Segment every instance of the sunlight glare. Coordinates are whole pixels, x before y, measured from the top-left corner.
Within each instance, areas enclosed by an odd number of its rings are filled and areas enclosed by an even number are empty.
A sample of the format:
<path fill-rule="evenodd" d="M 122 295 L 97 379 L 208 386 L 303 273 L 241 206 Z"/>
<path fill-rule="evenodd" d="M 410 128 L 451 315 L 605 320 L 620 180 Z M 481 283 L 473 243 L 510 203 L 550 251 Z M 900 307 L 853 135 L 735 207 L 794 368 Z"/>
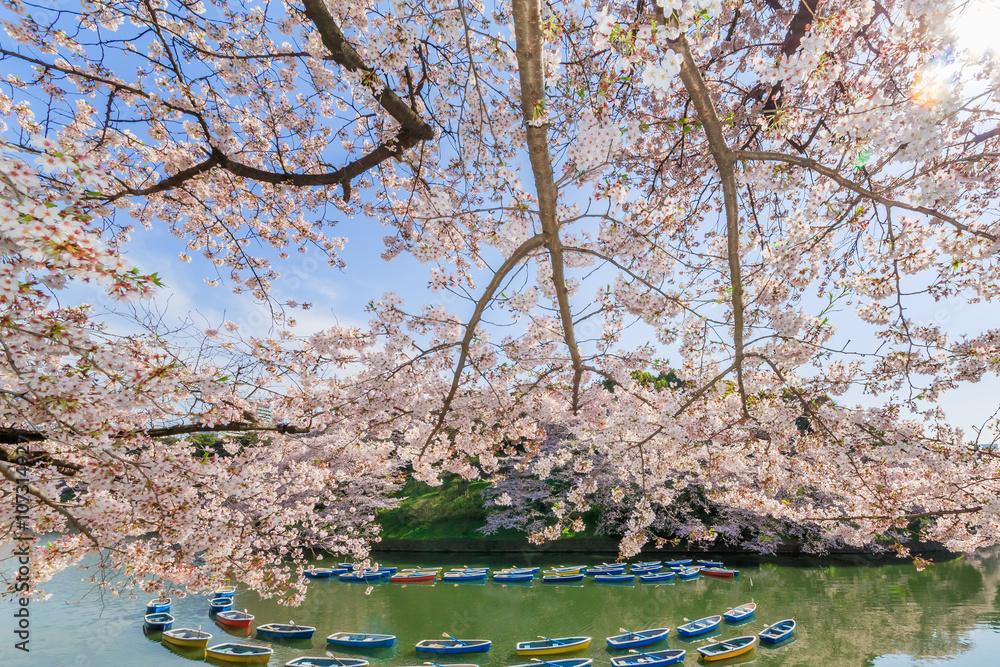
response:
<path fill-rule="evenodd" d="M 957 13 L 951 21 L 951 27 L 959 49 L 967 51 L 976 56 L 982 55 L 988 51 L 997 49 L 998 35 L 1000 28 L 1000 0 L 970 0 L 963 8 L 956 8 Z"/>

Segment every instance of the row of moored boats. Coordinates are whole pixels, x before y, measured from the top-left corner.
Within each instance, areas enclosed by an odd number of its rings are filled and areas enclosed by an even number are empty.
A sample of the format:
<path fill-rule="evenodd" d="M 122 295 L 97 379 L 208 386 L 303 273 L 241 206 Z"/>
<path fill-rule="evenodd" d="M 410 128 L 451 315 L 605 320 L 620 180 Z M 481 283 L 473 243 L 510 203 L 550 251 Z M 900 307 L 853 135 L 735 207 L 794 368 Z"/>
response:
<path fill-rule="evenodd" d="M 349 563 L 342 563 L 334 568 L 310 568 L 303 573 L 310 579 L 335 579 L 348 582 L 371 582 L 387 581 L 394 583 L 469 582 L 484 581 L 491 577 L 495 582 L 532 582 L 537 575 L 544 583 L 567 583 L 581 581 L 590 575 L 596 583 L 633 583 L 636 579 L 648 583 L 662 582 L 674 579 L 688 580 L 698 578 L 703 575 L 723 579 L 736 579 L 740 571 L 726 568 L 719 561 L 682 559 L 666 561 L 648 561 L 630 564 L 620 563 L 603 564 L 594 566 L 562 566 L 542 570 L 538 567 L 513 567 L 492 571 L 485 567 L 461 567 L 445 571 L 440 567 L 408 568 L 399 571 L 394 567 L 382 567 L 366 568 Z"/>

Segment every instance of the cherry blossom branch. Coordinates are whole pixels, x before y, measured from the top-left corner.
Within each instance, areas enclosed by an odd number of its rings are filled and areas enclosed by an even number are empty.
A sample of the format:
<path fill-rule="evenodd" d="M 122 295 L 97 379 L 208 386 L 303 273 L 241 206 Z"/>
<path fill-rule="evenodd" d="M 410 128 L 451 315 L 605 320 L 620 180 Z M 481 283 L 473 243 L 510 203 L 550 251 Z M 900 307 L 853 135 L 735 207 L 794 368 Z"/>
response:
<path fill-rule="evenodd" d="M 495 294 L 506 277 L 519 263 L 533 251 L 545 245 L 546 238 L 544 234 L 537 234 L 521 244 L 497 270 L 477 302 L 472 315 L 466 326 L 450 388 L 439 409 L 437 418 L 431 431 L 421 448 L 419 455 L 423 455 L 441 430 L 446 420 L 452 403 L 460 385 L 461 377 L 468 359 L 471 343 L 475 336 L 476 330 L 485 310 L 492 301 Z"/>
<path fill-rule="evenodd" d="M 685 36 L 681 35 L 678 39 L 670 41 L 671 47 L 683 56 L 680 75 L 701 120 L 710 151 L 718 169 L 722 183 L 726 218 L 727 246 L 727 259 L 730 273 L 731 301 L 733 312 L 733 355 L 738 387 L 744 417 L 749 417 L 746 392 L 743 379 L 744 333 L 744 311 L 740 251 L 739 205 L 735 173 L 735 155 L 729 146 L 712 100 L 711 94 L 694 60 Z M 656 10 L 659 21 L 666 24 L 662 9 L 658 5 Z"/>
<path fill-rule="evenodd" d="M 788 163 L 808 169 L 832 179 L 838 184 L 858 194 L 868 198 L 888 208 L 897 208 L 934 217 L 962 231 L 995 242 L 999 240 L 997 236 L 988 232 L 975 229 L 944 213 L 924 206 L 915 206 L 899 200 L 888 198 L 845 177 L 834 169 L 827 167 L 812 159 L 783 153 L 762 151 L 738 151 L 733 154 L 735 161 L 768 161 Z"/>

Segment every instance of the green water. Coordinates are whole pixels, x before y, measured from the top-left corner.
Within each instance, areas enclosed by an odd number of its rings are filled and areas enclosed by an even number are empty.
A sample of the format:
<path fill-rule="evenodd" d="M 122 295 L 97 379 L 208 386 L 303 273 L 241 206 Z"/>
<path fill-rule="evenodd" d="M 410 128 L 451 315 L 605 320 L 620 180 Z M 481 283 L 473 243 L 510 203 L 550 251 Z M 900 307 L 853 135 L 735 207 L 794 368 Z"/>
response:
<path fill-rule="evenodd" d="M 378 584 L 366 595 L 367 585 L 327 580 L 310 581 L 307 601 L 294 610 L 243 591 L 236 593 L 236 608 L 250 610 L 258 623 L 293 621 L 318 627 L 313 640 L 267 642 L 245 636 L 240 640 L 274 647 L 273 667 L 299 656 L 326 654 L 325 636 L 338 630 L 397 634 L 395 648 L 356 653 L 338 650 L 330 655 L 368 658 L 374 667 L 420 665 L 429 658 L 413 650 L 415 642 L 449 633 L 457 637 L 492 639 L 494 647 L 486 654 L 429 657 L 442 665 L 465 662 L 494 667 L 529 662 L 514 655 L 514 642 L 545 636 L 589 635 L 595 639 L 589 649 L 556 657 L 592 657 L 595 667 L 609 667 L 611 656 L 603 639 L 625 629 L 671 627 L 669 639 L 646 649 L 687 648 L 686 665 L 701 664 L 694 649 L 707 641 L 681 641 L 672 630 L 685 620 L 723 613 L 729 607 L 754 600 L 759 605 L 755 620 L 739 626 L 725 626 L 711 637 L 727 638 L 758 633 L 765 624 L 793 616 L 798 623 L 795 639 L 774 647 L 759 646 L 747 656 L 709 664 L 724 665 L 798 666 L 871 665 L 879 667 L 993 666 L 1000 665 L 1000 559 L 993 553 L 939 563 L 919 573 L 909 564 L 866 565 L 792 560 L 782 564 L 728 561 L 742 570 L 738 581 L 708 579 L 653 585 L 599 585 L 588 579 L 582 585 L 518 584 Z M 52 599 L 31 606 L 31 654 L 14 650 L 12 604 L 0 605 L 0 665 L 71 667 L 169 666 L 203 660 L 202 650 L 175 652 L 160 641 L 159 633 L 144 635 L 142 623 L 146 599 L 97 598 L 79 570 L 64 571 L 45 587 Z M 233 639 L 209 617 L 206 598 L 191 596 L 173 602 L 174 627 L 202 627 L 215 635 L 210 644 Z M 464 563 L 444 559 L 432 564 L 508 566 L 514 562 L 465 559 Z M 416 562 L 386 558 L 384 563 L 402 567 L 431 564 L 432 559 Z"/>

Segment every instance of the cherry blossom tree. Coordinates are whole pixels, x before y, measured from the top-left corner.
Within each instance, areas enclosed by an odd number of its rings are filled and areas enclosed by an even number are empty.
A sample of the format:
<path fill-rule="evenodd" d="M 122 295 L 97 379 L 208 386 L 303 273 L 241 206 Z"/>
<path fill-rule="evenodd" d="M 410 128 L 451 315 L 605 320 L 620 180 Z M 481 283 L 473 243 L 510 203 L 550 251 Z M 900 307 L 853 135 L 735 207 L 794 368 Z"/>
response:
<path fill-rule="evenodd" d="M 130 586 L 157 587 L 164 578 L 197 591 L 226 576 L 294 603 L 303 591 L 299 567 L 314 548 L 366 557 L 370 517 L 401 468 L 432 484 L 442 470 L 471 477 L 495 475 L 510 443 L 539 443 L 548 424 L 564 424 L 579 443 L 568 462 L 579 475 L 536 540 L 574 529 L 598 488 L 591 471 L 608 461 L 636 489 L 621 547 L 624 557 L 657 539 L 654 506 L 667 507 L 694 485 L 720 508 L 818 528 L 831 538 L 858 545 L 920 519 L 922 538 L 967 551 L 1000 539 L 998 456 L 988 441 L 951 426 L 939 403 L 946 391 L 997 376 L 1000 333 L 981 320 L 946 328 L 914 316 L 929 303 L 991 304 L 998 280 L 997 163 L 1000 133 L 998 53 L 971 50 L 954 25 L 979 9 L 975 2 L 767 0 L 669 0 L 622 2 L 295 0 L 280 3 L 92 0 L 56 9 L 5 0 L 2 178 L 0 184 L 3 416 L 0 493 L 12 500 L 18 489 L 18 444 L 28 442 L 33 529 L 65 535 L 38 552 L 41 580 L 93 551 Z M 157 275 L 127 266 L 129 237 L 162 226 L 213 263 L 237 294 L 269 304 L 275 315 L 274 336 L 241 335 L 235 324 L 216 332 L 169 331 L 132 304 L 137 326 L 120 331 L 82 305 L 63 305 L 56 297 L 69 281 L 99 282 L 125 303 L 157 290 Z M 372 295 L 368 324 L 300 337 L 290 326 L 296 306 L 273 297 L 282 263 L 291 251 L 319 253 L 333 268 L 343 264 L 338 228 L 379 223 L 389 229 L 382 260 L 407 254 L 426 265 L 429 292 L 461 298 L 408 304 L 394 294 Z M 258 441 L 206 459 L 184 436 L 203 432 L 256 432 Z M 663 392 L 634 375 L 670 365 L 685 385 Z M 16 533 L 14 502 L 3 502 L 0 523 Z"/>

